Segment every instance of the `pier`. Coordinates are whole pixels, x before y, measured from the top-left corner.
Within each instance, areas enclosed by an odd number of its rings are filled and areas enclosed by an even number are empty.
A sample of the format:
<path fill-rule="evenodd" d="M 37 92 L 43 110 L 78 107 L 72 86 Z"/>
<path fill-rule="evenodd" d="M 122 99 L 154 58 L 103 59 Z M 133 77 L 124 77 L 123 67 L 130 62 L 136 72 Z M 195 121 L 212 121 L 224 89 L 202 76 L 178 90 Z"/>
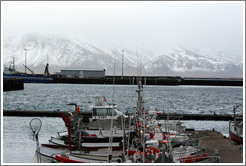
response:
<path fill-rule="evenodd" d="M 161 114 L 155 119 L 159 119 L 159 120 L 163 119 L 167 119 L 174 120 L 174 119 L 179 120 L 204 120 L 223 121 L 228 121 L 233 120 L 232 115 L 223 115 L 217 114 L 219 115 L 209 114 L 167 114 Z M 63 113 L 67 113 L 69 111 L 60 111 L 56 110 L 52 111 L 46 111 L 28 110 L 3 110 L 3 116 L 13 116 L 32 117 L 61 117 L 59 116 Z M 84 117 L 88 118 L 92 116 L 90 112 L 81 112 L 81 115 Z"/>
<path fill-rule="evenodd" d="M 22 79 L 3 79 L 3 91 L 10 91 L 19 90 L 23 90 L 24 88 L 24 84 Z"/>
<path fill-rule="evenodd" d="M 243 163 L 243 149 L 240 149 L 239 146 L 229 139 L 225 137 L 220 133 L 216 131 L 210 130 L 206 130 L 208 131 L 186 131 L 191 134 L 190 139 L 195 139 L 195 136 L 199 136 L 197 137 L 202 139 L 199 140 L 200 145 L 206 148 L 206 150 L 205 150 L 208 154 L 208 156 L 214 156 L 217 152 L 219 156 L 219 158 L 218 162 L 221 163 Z"/>
<path fill-rule="evenodd" d="M 222 121 L 228 121 L 233 120 L 233 115 L 223 114 L 181 114 L 172 113 L 168 114 L 162 114 L 158 115 L 157 119 L 163 120 L 164 119 L 179 120 L 177 119 L 184 120 L 205 120 Z"/>
<path fill-rule="evenodd" d="M 13 116 L 30 117 L 61 117 L 61 113 L 62 114 L 69 112 L 70 111 L 60 111 L 56 110 L 52 111 L 44 111 L 28 110 L 3 110 L 3 116 Z M 85 117 L 91 117 L 91 113 L 88 113 L 84 112 L 80 114 L 84 116 Z"/>
<path fill-rule="evenodd" d="M 182 85 L 197 85 L 212 86 L 210 85 L 215 86 L 243 86 L 243 79 L 241 78 L 194 78 L 184 77 L 182 80 Z"/>
<path fill-rule="evenodd" d="M 241 78 L 198 78 L 192 77 L 192 78 L 176 76 L 142 76 L 141 79 L 143 85 L 169 85 L 173 86 L 184 85 L 189 85 L 208 86 L 243 86 L 243 79 Z M 115 84 L 124 85 L 136 85 L 139 78 L 140 77 L 134 76 L 104 76 L 106 77 L 98 78 L 69 78 L 55 77 L 53 83 L 58 83 L 79 84 L 113 84 L 113 81 Z"/>
<path fill-rule="evenodd" d="M 197 78 L 193 77 L 189 78 L 190 77 L 170 76 L 142 76 L 141 79 L 143 85 L 165 85 L 172 86 L 187 85 L 208 86 L 243 86 L 243 78 Z M 61 77 L 54 75 L 52 75 L 53 80 L 41 80 L 37 81 L 36 79 L 32 79 L 28 77 L 23 81 L 26 83 L 52 83 L 73 84 L 105 84 L 112 85 L 113 83 L 117 85 L 137 85 L 137 80 L 140 78 L 137 76 L 108 76 L 97 78 L 90 78 L 92 77 L 84 78 L 69 78 Z M 18 90 L 20 89 L 15 89 L 19 86 L 10 84 L 11 81 L 8 81 L 10 85 L 4 84 L 4 88 L 9 89 Z M 42 75 L 40 75 L 36 74 L 36 76 L 41 78 Z M 13 80 L 17 80 L 15 79 L 10 79 Z M 21 81 L 16 81 L 19 82 Z"/>
<path fill-rule="evenodd" d="M 54 83 L 62 83 L 81 84 L 113 84 L 113 81 L 115 84 L 124 85 L 137 85 L 137 80 L 140 78 L 136 76 L 106 76 L 102 78 L 58 78 L 54 79 Z M 146 77 L 141 77 L 141 80 L 144 85 L 180 85 L 182 81 L 182 78 L 180 77 L 166 77 L 148 76 L 144 76 Z"/>

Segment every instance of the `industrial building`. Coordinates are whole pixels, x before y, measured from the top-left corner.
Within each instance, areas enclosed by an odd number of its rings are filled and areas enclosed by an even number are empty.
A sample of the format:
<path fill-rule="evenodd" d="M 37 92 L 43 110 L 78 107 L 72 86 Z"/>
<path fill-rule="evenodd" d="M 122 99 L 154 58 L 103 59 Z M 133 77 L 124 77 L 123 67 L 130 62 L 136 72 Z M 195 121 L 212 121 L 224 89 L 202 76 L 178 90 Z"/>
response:
<path fill-rule="evenodd" d="M 77 70 L 73 70 L 67 69 L 69 70 L 61 70 L 61 73 L 60 74 L 62 78 L 104 78 L 105 76 L 105 69 L 85 69 Z"/>

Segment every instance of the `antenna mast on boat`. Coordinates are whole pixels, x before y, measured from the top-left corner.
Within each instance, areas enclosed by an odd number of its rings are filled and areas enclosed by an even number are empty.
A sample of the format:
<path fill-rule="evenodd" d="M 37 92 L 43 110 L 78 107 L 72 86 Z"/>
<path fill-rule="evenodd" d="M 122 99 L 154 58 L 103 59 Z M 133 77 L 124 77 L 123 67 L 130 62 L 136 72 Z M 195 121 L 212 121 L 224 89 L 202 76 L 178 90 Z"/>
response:
<path fill-rule="evenodd" d="M 112 152 L 113 136 L 113 113 L 115 108 L 114 105 L 114 93 L 115 77 L 115 58 L 114 60 L 114 69 L 113 84 L 113 97 L 112 95 L 113 100 L 113 104 L 112 111 L 111 120 L 110 135 L 109 141 L 108 154 L 107 162 L 110 163 L 111 163 L 112 157 Z"/>
<path fill-rule="evenodd" d="M 25 50 L 25 67 L 26 65 L 27 67 L 27 62 L 26 64 L 27 60 L 27 53 L 28 49 L 27 48 L 23 49 Z M 25 74 L 27 74 L 26 69 L 26 66 L 25 68 Z"/>
<path fill-rule="evenodd" d="M 124 59 L 124 50 L 122 50 L 122 79 L 123 77 L 123 71 Z"/>
<path fill-rule="evenodd" d="M 113 97 L 112 95 L 113 99 L 112 102 L 113 100 L 113 108 L 114 106 L 114 96 L 115 86 L 114 88 L 115 84 L 115 58 L 114 60 L 114 70 L 113 83 Z"/>
<path fill-rule="evenodd" d="M 136 50 L 137 62 L 137 75 L 138 73 L 138 59 L 139 61 L 138 53 L 138 49 L 136 45 Z"/>
<path fill-rule="evenodd" d="M 137 131 L 138 131 L 140 135 L 139 135 L 141 139 L 143 151 L 142 160 L 143 158 L 143 163 L 145 163 L 146 154 L 145 153 L 146 148 L 145 147 L 145 131 L 146 133 L 145 126 L 146 124 L 145 119 L 145 110 L 143 106 L 142 105 L 143 102 L 144 104 L 143 97 L 141 94 L 143 90 L 143 87 L 141 81 L 141 77 L 139 77 L 138 84 L 138 88 L 137 92 L 138 94 L 137 113 L 138 117 L 135 119 L 139 119 L 137 121 L 138 124 L 136 125 L 141 128 L 137 129 Z"/>
<path fill-rule="evenodd" d="M 12 59 L 12 63 L 10 63 L 9 69 L 11 73 L 15 73 L 16 69 L 15 71 L 15 59 L 16 58 L 12 57 L 13 61 Z"/>

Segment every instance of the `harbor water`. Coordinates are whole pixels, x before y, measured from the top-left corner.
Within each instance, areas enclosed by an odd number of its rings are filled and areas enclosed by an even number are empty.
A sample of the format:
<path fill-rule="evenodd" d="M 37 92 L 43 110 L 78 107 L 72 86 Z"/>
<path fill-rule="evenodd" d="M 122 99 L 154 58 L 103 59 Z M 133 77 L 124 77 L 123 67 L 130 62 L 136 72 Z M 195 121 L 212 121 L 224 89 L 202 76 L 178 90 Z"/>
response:
<path fill-rule="evenodd" d="M 16 110 L 49 111 L 53 110 L 60 111 L 73 111 L 74 107 L 66 105 L 69 103 L 76 103 L 82 111 L 91 111 L 89 106 L 94 105 L 94 96 L 106 96 L 108 103 L 115 103 L 120 111 L 125 112 L 133 112 L 136 106 L 137 98 L 136 85 L 100 85 L 70 84 L 25 84 L 24 90 L 18 91 L 9 91 L 3 93 L 3 109 L 8 110 Z M 191 86 L 144 86 L 144 98 L 146 98 L 145 108 L 147 109 L 151 106 L 155 106 L 156 110 L 166 112 L 175 113 L 218 114 L 232 114 L 233 104 L 243 104 L 243 87 L 237 87 Z M 2 120 L 3 148 L 3 163 L 32 163 L 34 159 L 36 144 L 33 140 L 29 123 L 32 117 L 9 117 L 5 116 Z M 47 143 L 49 138 L 56 135 L 60 131 L 65 131 L 66 127 L 61 118 L 55 118 L 41 117 L 42 123 L 42 127 L 39 134 L 39 143 Z M 210 130 L 214 129 L 227 136 L 229 121 L 183 121 L 183 125 L 187 128 L 194 128 L 198 130 Z M 242 113 L 242 109 L 238 109 L 238 113 Z"/>

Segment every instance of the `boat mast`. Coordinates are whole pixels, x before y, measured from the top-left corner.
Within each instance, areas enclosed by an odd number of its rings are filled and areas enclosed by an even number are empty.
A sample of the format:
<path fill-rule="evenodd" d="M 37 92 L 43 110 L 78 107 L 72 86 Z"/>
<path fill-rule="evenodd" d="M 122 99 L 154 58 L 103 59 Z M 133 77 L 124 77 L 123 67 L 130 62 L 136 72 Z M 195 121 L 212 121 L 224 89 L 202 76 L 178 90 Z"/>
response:
<path fill-rule="evenodd" d="M 27 58 L 27 53 L 28 49 L 27 48 L 23 49 L 25 50 L 25 66 L 26 66 L 27 66 L 26 60 Z M 25 74 L 27 74 L 26 69 L 27 68 L 25 67 Z"/>
<path fill-rule="evenodd" d="M 112 109 L 111 120 L 110 133 L 109 144 L 108 151 L 108 155 L 107 162 L 110 163 L 111 163 L 112 157 L 112 151 L 113 135 L 113 113 L 115 112 L 114 101 L 114 93 L 115 89 L 114 91 L 115 79 L 115 58 L 114 60 L 114 70 L 113 85 L 113 95 L 112 93 L 113 97 L 112 95 L 113 100 Z M 110 105 L 108 102 L 109 106 L 110 106 Z"/>
<path fill-rule="evenodd" d="M 122 50 L 122 79 L 123 77 L 123 70 L 124 60 L 123 62 L 124 58 L 124 50 Z"/>
<path fill-rule="evenodd" d="M 12 59 L 12 63 L 10 63 L 9 69 L 11 73 L 15 73 L 15 59 L 16 58 L 12 57 L 13 61 Z"/>
<path fill-rule="evenodd" d="M 138 106 L 137 110 L 138 114 L 138 125 L 136 125 L 140 127 L 139 131 L 141 139 L 143 151 L 142 160 L 143 158 L 143 163 L 145 163 L 146 154 L 145 153 L 146 149 L 145 146 L 145 123 L 146 125 L 145 118 L 145 110 L 143 106 L 142 107 L 143 100 L 143 96 L 142 98 L 141 92 L 143 91 L 143 87 L 141 81 L 141 77 L 139 77 L 138 84 L 138 91 L 137 89 L 138 97 Z"/>

